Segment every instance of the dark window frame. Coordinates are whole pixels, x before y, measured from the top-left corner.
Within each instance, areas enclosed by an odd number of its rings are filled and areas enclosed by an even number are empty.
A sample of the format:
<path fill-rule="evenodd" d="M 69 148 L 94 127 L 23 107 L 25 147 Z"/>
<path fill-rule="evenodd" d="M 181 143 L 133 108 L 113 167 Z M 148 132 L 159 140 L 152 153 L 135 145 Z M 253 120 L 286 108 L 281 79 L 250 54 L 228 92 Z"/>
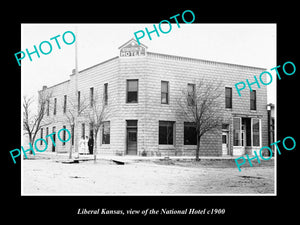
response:
<path fill-rule="evenodd" d="M 232 109 L 232 88 L 230 87 L 225 87 L 225 108 L 230 109 Z M 229 90 L 229 94 L 228 92 Z"/>
<path fill-rule="evenodd" d="M 250 90 L 250 110 L 257 110 L 257 97 L 256 90 L 252 90 L 251 92 Z"/>
<path fill-rule="evenodd" d="M 81 137 L 83 138 L 84 137 L 85 139 L 85 123 L 82 123 L 81 126 Z"/>
<path fill-rule="evenodd" d="M 158 144 L 161 145 L 173 145 L 174 147 L 175 137 L 175 122 L 173 121 L 159 121 L 159 127 Z M 166 133 L 166 137 L 162 137 L 163 134 L 160 132 L 164 132 L 165 129 Z"/>
<path fill-rule="evenodd" d="M 102 144 L 110 144 L 110 121 L 104 121 L 102 125 Z M 105 133 L 105 128 L 108 129 L 108 133 Z M 107 125 L 105 124 L 108 124 L 108 128 L 104 127 Z"/>
<path fill-rule="evenodd" d="M 40 138 L 43 139 L 43 128 L 41 128 L 40 131 L 41 131 L 40 136 Z M 43 141 L 41 140 L 40 141 L 40 145 L 43 145 Z"/>
<path fill-rule="evenodd" d="M 47 103 L 47 116 L 49 116 L 50 110 L 50 100 L 48 98 Z"/>
<path fill-rule="evenodd" d="M 195 92 L 196 84 L 190 83 L 188 83 L 187 86 L 187 96 L 188 106 L 194 106 L 195 104 L 195 102 L 193 101 L 195 101 L 194 97 L 195 99 Z M 189 91 L 189 87 L 192 87 L 192 92 Z"/>
<path fill-rule="evenodd" d="M 54 108 L 53 115 L 56 115 L 57 111 L 57 107 L 56 109 L 57 105 L 57 98 L 54 98 Z"/>
<path fill-rule="evenodd" d="M 78 97 L 77 95 L 78 99 L 77 98 L 78 109 L 78 113 L 80 110 L 80 101 L 81 103 L 80 98 L 80 96 L 81 94 L 79 90 L 77 93 Z"/>
<path fill-rule="evenodd" d="M 66 113 L 67 103 L 67 95 L 64 95 L 64 100 L 63 111 L 64 115 Z"/>
<path fill-rule="evenodd" d="M 197 145 L 197 139 L 196 124 L 192 122 L 184 122 L 184 145 Z M 196 129 L 193 131 L 195 136 L 192 135 L 194 134 L 187 134 L 188 130 L 191 131 L 191 127 L 192 128 Z M 194 140 L 190 139 L 192 138 L 196 138 Z"/>
<path fill-rule="evenodd" d="M 94 101 L 94 87 L 91 87 L 90 90 L 90 107 L 93 107 Z"/>
<path fill-rule="evenodd" d="M 126 82 L 126 103 L 138 103 L 138 99 L 139 85 L 139 80 L 137 79 L 127 79 Z M 137 83 L 137 91 L 131 91 L 129 92 L 129 82 L 131 82 L 132 81 L 136 81 Z M 130 97 L 129 93 L 134 93 L 136 92 L 136 101 L 129 101 L 129 95 Z"/>
<path fill-rule="evenodd" d="M 50 128 L 46 127 L 46 137 L 45 135 L 46 139 L 47 144 L 48 142 L 49 129 Z"/>
<path fill-rule="evenodd" d="M 66 139 L 66 129 L 65 131 L 66 127 L 67 126 L 63 125 L 63 130 L 64 128 L 63 133 L 63 139 L 61 139 L 65 141 Z M 66 142 L 62 142 L 62 145 L 65 146 Z"/>
<path fill-rule="evenodd" d="M 108 83 L 104 83 L 104 87 L 103 94 L 104 105 L 108 105 Z"/>
<path fill-rule="evenodd" d="M 163 81 L 162 79 L 161 84 L 161 104 L 169 104 L 169 81 Z M 163 89 L 163 84 L 166 84 L 167 86 L 167 92 L 164 92 Z M 166 101 L 167 102 L 163 102 L 163 100 L 164 98 L 162 97 L 165 97 Z M 166 96 L 164 96 L 165 94 Z"/>
<path fill-rule="evenodd" d="M 260 132 L 261 127 L 260 126 L 261 120 L 258 118 L 252 118 L 252 122 L 251 120 L 252 126 L 251 124 L 252 128 L 252 132 L 251 130 L 252 136 L 252 146 L 259 147 L 261 146 L 261 140 L 260 136 L 261 130 Z M 256 120 L 256 124 L 255 122 Z M 258 144 L 257 142 L 258 140 Z"/>

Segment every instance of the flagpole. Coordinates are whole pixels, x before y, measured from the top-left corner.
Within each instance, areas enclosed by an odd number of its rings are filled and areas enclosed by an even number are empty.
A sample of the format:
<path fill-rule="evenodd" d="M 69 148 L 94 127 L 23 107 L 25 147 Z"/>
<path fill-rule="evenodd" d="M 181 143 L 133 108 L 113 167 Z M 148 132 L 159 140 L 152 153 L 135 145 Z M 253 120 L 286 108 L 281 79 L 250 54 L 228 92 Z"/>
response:
<path fill-rule="evenodd" d="M 75 134 L 74 139 L 75 137 L 75 158 L 79 158 L 78 143 L 78 117 L 79 109 L 78 92 L 78 45 L 77 47 L 78 39 L 77 30 L 77 26 L 75 26 L 75 35 L 76 39 L 75 44 L 75 76 L 74 74 L 75 82 L 75 101 L 77 101 L 77 113 L 75 113 L 74 130 Z"/>

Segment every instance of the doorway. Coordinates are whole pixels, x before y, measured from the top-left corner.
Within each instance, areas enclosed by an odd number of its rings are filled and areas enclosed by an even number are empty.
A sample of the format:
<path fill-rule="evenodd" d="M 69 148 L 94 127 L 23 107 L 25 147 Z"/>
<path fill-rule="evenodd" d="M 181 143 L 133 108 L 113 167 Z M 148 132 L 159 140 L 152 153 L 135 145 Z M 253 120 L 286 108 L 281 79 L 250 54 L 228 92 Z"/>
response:
<path fill-rule="evenodd" d="M 228 137 L 229 139 L 229 132 L 225 131 L 223 131 L 222 134 L 222 155 L 229 155 L 229 145 L 228 147 L 229 142 Z"/>
<path fill-rule="evenodd" d="M 56 132 L 55 134 L 56 130 L 56 128 L 55 125 L 52 129 L 52 133 L 54 133 L 53 138 L 52 148 L 52 152 L 55 152 L 55 144 L 53 144 L 57 142 L 55 142 L 56 140 Z"/>
<path fill-rule="evenodd" d="M 137 155 L 137 120 L 127 120 L 127 155 Z"/>

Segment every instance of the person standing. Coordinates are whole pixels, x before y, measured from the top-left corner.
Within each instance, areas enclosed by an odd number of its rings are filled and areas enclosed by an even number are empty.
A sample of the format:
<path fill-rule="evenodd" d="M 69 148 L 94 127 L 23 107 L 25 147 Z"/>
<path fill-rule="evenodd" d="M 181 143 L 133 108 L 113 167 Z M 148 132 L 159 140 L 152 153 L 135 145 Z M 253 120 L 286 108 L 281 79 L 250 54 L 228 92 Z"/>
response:
<path fill-rule="evenodd" d="M 88 141 L 89 154 L 93 154 L 93 147 L 94 141 L 92 136 L 91 136 Z"/>
<path fill-rule="evenodd" d="M 84 154 L 85 152 L 84 146 L 85 140 L 84 136 L 82 136 L 79 143 L 79 148 L 80 146 L 79 150 L 79 154 Z"/>

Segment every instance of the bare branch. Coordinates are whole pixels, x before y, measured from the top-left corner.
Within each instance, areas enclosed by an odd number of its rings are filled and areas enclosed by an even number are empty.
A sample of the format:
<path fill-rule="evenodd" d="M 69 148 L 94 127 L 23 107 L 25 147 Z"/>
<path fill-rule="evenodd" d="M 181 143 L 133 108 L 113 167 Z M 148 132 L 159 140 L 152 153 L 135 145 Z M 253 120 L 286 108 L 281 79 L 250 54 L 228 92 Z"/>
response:
<path fill-rule="evenodd" d="M 219 129 L 222 122 L 222 114 L 220 98 L 222 94 L 222 89 L 221 91 L 222 84 L 221 82 L 217 83 L 213 81 L 208 81 L 200 80 L 196 85 L 193 93 L 188 93 L 188 90 L 182 90 L 182 95 L 177 101 L 178 104 L 181 110 L 180 109 L 181 116 L 190 122 L 192 122 L 195 124 L 197 136 L 197 146 L 196 159 L 199 159 L 200 138 L 206 133 L 215 129 Z"/>

